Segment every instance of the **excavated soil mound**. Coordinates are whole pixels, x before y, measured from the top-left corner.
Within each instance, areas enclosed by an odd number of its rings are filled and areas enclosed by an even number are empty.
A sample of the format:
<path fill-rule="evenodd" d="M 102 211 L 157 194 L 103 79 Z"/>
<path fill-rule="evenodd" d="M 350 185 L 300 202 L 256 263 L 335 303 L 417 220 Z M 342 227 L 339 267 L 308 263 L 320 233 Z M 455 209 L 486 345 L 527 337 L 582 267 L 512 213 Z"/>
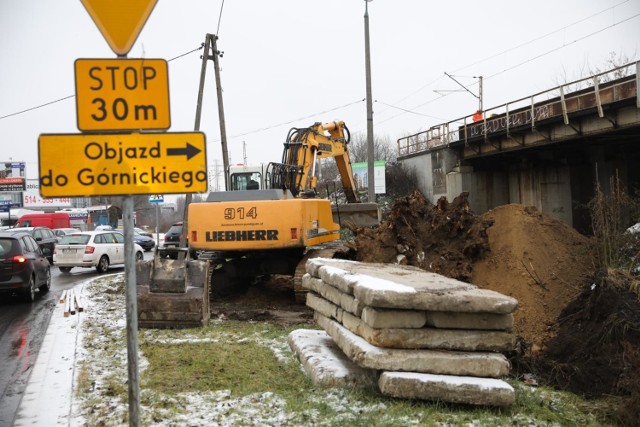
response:
<path fill-rule="evenodd" d="M 349 246 L 355 253 L 355 259 L 364 262 L 375 262 L 408 264 L 466 282 L 471 282 L 473 262 L 477 260 L 489 249 L 487 229 L 492 224 L 492 220 L 482 220 L 472 213 L 469 207 L 466 192 L 449 203 L 443 197 L 434 206 L 417 190 L 410 195 L 397 200 L 384 222 L 377 227 L 354 229 L 355 239 Z"/>
<path fill-rule="evenodd" d="M 595 268 L 591 240 L 570 227 L 533 207 L 510 203 L 496 208 L 480 216 L 485 221 L 490 220 L 495 223 L 488 230 L 490 252 L 482 259 L 474 263 L 471 283 L 514 297 L 518 300 L 518 308 L 514 314 L 514 332 L 524 340 L 524 345 L 535 353 L 543 347 L 545 341 L 556 333 L 558 315 L 579 294 L 584 286 L 589 283 Z"/>
<path fill-rule="evenodd" d="M 632 396 L 636 406 L 636 416 L 640 411 L 640 300 L 638 294 L 630 290 L 630 284 L 635 279 L 619 272 L 611 271 L 596 278 L 591 286 L 586 287 L 562 312 L 560 316 L 558 333 L 549 340 L 545 353 L 537 358 L 535 365 L 538 374 L 549 383 L 570 391 L 589 396 L 611 395 Z M 640 424 L 640 419 L 636 418 L 636 422 Z"/>
<path fill-rule="evenodd" d="M 518 300 L 514 327 L 516 335 L 522 338 L 526 347 L 538 352 L 546 339 L 554 334 L 558 315 L 579 292 L 594 270 L 590 240 L 570 227 L 532 207 L 514 204 L 499 207 L 477 217 L 469 208 L 466 193 L 461 194 L 449 204 L 444 197 L 432 205 L 419 191 L 396 201 L 385 221 L 379 227 L 356 229 L 354 243 L 350 245 L 358 261 L 391 263 L 402 262 L 511 296 Z"/>
<path fill-rule="evenodd" d="M 519 305 L 514 315 L 514 331 L 518 338 L 519 347 L 512 356 L 515 373 L 533 373 L 546 384 L 587 396 L 617 395 L 626 397 L 619 416 L 624 424 L 636 425 L 640 406 L 640 300 L 637 292 L 630 290 L 638 287 L 638 278 L 617 273 L 596 276 L 597 269 L 593 241 L 570 227 L 533 207 L 516 204 L 500 206 L 480 216 L 474 215 L 469 208 L 466 194 L 462 194 L 451 203 L 442 198 L 434 205 L 417 192 L 396 201 L 384 223 L 377 227 L 353 230 L 356 236 L 351 246 L 352 258 L 365 262 L 403 262 L 515 297 Z"/>

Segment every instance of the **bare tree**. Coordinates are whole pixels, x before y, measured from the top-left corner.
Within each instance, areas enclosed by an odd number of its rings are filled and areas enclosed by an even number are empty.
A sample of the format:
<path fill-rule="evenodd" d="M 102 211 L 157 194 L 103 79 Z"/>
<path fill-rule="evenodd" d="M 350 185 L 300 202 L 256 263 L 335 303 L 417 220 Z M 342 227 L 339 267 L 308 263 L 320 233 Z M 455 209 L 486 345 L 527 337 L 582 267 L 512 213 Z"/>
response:
<path fill-rule="evenodd" d="M 383 160 L 387 163 L 392 163 L 396 161 L 397 157 L 395 146 L 388 135 L 383 136 L 374 136 L 374 160 Z M 366 134 L 359 133 L 353 135 L 347 147 L 349 151 L 350 157 L 352 163 L 367 162 L 368 158 L 368 146 Z M 333 181 L 339 178 L 336 164 L 334 159 L 323 159 L 321 167 L 321 175 L 320 179 L 323 181 Z"/>
<path fill-rule="evenodd" d="M 394 145 L 388 135 L 380 136 L 375 135 L 373 140 L 374 150 L 374 160 L 383 160 L 387 163 L 395 162 L 397 158 L 397 153 Z M 352 162 L 366 162 L 368 158 L 368 146 L 366 134 L 362 133 L 354 134 L 349 145 L 349 150 Z"/>

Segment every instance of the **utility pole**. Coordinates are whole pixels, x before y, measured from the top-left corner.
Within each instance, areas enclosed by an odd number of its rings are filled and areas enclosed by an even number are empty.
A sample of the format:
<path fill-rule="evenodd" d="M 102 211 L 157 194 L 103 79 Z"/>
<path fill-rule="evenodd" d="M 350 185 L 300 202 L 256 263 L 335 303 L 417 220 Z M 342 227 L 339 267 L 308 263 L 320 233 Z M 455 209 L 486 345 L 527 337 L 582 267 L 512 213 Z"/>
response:
<path fill-rule="evenodd" d="M 224 172 L 225 190 L 228 190 L 228 178 L 227 174 L 229 163 L 227 146 L 226 129 L 220 77 L 218 57 L 224 54 L 217 49 L 217 36 L 213 34 L 206 34 L 202 59 L 201 72 L 197 103 L 196 115 L 194 128 L 195 132 L 200 130 L 200 125 L 202 109 L 202 102 L 207 63 L 209 59 L 213 59 L 217 93 L 217 98 L 222 150 L 224 167 Z M 192 200 L 192 196 L 189 192 L 185 198 L 185 206 L 183 216 L 183 227 L 179 245 L 181 248 L 185 248 L 187 244 L 186 234 L 188 229 L 188 208 Z M 181 251 L 178 255 L 179 259 L 183 259 L 183 255 Z"/>
<path fill-rule="evenodd" d="M 373 0 L 365 0 L 364 28 L 365 32 L 365 58 L 366 80 L 366 97 L 367 119 L 367 136 L 368 158 L 367 164 L 368 186 L 368 203 L 375 203 L 374 153 L 373 130 L 372 94 L 371 83 L 370 47 L 369 32 L 368 2 Z"/>
<path fill-rule="evenodd" d="M 229 164 L 226 130 L 226 126 L 220 78 L 218 57 L 222 57 L 224 53 L 217 49 L 217 36 L 213 34 L 206 34 L 202 59 L 201 73 L 197 104 L 195 130 L 199 132 L 202 107 L 202 102 L 206 72 L 207 60 L 212 59 L 214 63 L 214 69 L 216 84 L 218 109 L 220 128 L 223 159 L 225 186 L 225 191 L 228 187 L 228 179 L 226 171 L 228 170 Z"/>

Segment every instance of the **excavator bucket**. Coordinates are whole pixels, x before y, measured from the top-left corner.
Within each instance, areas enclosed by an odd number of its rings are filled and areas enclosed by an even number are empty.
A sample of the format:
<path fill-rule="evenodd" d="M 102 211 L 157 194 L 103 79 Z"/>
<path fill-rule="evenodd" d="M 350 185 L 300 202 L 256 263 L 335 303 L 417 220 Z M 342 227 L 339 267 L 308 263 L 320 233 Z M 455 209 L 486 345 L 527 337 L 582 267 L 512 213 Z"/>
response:
<path fill-rule="evenodd" d="M 183 261 L 179 257 L 161 258 L 156 255 L 153 259 L 151 273 L 150 290 L 153 292 L 177 292 L 181 293 L 186 292 L 187 284 L 187 266 L 189 262 L 189 251 L 182 249 L 175 249 L 176 252 L 185 252 L 185 257 Z"/>
<path fill-rule="evenodd" d="M 174 328 L 203 326 L 207 324 L 210 316 L 209 311 L 209 289 L 210 277 L 209 262 L 189 259 L 189 251 L 185 248 L 177 251 L 185 251 L 185 259 L 167 259 L 156 256 L 151 260 L 136 263 L 138 324 L 140 328 Z"/>
<path fill-rule="evenodd" d="M 352 226 L 361 227 L 378 226 L 381 221 L 381 213 L 379 205 L 376 203 L 347 203 L 349 204 L 333 205 L 332 208 L 333 221 L 342 226 Z"/>

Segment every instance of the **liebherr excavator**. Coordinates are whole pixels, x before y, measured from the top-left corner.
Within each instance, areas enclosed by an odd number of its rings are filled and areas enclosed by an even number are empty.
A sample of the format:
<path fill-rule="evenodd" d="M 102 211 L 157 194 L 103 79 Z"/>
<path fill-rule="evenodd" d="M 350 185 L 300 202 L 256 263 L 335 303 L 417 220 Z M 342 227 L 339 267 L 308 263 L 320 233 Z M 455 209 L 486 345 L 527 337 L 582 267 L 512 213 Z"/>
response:
<path fill-rule="evenodd" d="M 339 238 L 339 225 L 334 222 L 330 200 L 318 197 L 316 190 L 317 180 L 315 168 L 317 159 L 333 157 L 336 161 L 347 201 L 360 207 L 359 211 L 375 216 L 379 220 L 379 209 L 375 203 L 360 203 L 352 170 L 348 147 L 350 134 L 344 122 L 317 123 L 307 128 L 293 128 L 286 139 L 281 163 L 271 163 L 267 166 L 264 189 L 257 190 L 210 192 L 206 202 L 190 204 L 188 208 L 188 238 L 190 249 L 198 252 L 200 259 L 207 259 L 212 263 L 211 290 L 214 297 L 246 288 L 257 277 L 270 274 L 294 275 L 294 288 L 297 300 L 303 302 L 305 294 L 299 283 L 307 258 L 314 256 L 331 257 Z"/>

